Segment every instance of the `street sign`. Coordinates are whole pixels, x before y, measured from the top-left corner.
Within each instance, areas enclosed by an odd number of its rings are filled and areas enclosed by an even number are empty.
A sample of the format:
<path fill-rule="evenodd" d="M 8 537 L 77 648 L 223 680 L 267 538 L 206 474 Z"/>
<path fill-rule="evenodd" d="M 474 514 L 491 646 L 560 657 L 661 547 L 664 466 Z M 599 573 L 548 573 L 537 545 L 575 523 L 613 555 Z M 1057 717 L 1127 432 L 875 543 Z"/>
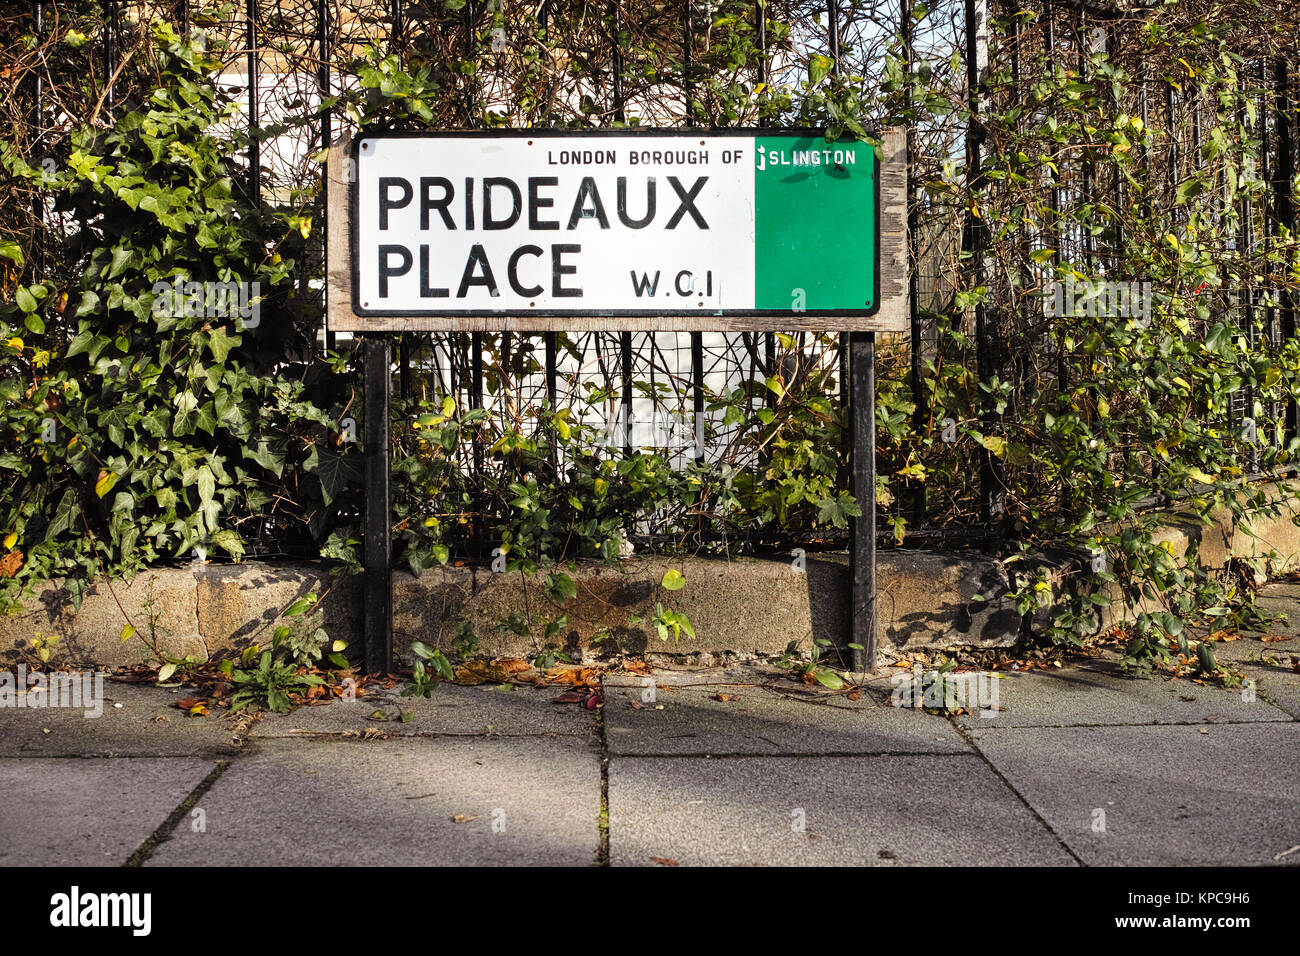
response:
<path fill-rule="evenodd" d="M 830 142 L 817 131 L 538 131 L 521 130 L 369 135 L 354 138 L 346 167 L 349 268 L 346 311 L 332 294 L 331 329 L 349 331 L 566 329 L 647 330 L 763 329 L 896 330 L 898 310 L 881 316 L 881 174 L 875 145 L 853 140 Z M 331 263 L 331 287 L 342 278 Z"/>
<path fill-rule="evenodd" d="M 908 331 L 906 222 L 908 176 L 905 132 L 884 130 L 881 146 L 848 140 L 830 142 L 817 131 L 499 131 L 364 135 L 331 147 L 327 176 L 327 309 L 329 330 L 361 333 L 365 376 L 365 642 L 367 671 L 389 672 L 393 666 L 390 461 L 391 333 L 422 331 L 847 331 L 847 393 L 852 423 L 851 491 L 862 503 L 875 501 L 875 333 Z M 875 642 L 875 507 L 868 504 L 850 525 L 851 631 L 858 666 L 873 667 Z"/>

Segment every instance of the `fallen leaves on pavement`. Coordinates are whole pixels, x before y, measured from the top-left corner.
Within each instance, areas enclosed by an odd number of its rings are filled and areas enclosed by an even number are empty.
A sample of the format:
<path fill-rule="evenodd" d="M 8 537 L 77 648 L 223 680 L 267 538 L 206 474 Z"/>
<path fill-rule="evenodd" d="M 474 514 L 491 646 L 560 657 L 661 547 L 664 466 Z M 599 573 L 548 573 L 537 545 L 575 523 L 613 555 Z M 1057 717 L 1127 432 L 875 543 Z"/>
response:
<path fill-rule="evenodd" d="M 13 578 L 23 566 L 24 555 L 22 551 L 18 550 L 12 550 L 0 558 L 0 578 Z"/>

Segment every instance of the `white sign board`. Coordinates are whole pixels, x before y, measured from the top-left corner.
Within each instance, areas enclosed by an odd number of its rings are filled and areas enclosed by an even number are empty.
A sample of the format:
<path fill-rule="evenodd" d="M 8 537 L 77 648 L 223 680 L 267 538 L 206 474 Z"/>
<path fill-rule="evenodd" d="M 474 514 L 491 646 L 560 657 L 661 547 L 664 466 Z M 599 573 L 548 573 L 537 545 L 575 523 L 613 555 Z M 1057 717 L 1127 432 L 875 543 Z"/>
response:
<path fill-rule="evenodd" d="M 356 330 L 535 328 L 768 328 L 824 327 L 880 329 L 879 258 L 879 166 L 873 144 L 851 140 L 829 142 L 817 131 L 520 131 L 363 135 L 352 142 L 347 204 L 351 315 L 331 315 L 331 327 Z M 339 205 L 331 201 L 331 247 L 333 251 Z M 339 280 L 332 250 L 331 285 Z"/>

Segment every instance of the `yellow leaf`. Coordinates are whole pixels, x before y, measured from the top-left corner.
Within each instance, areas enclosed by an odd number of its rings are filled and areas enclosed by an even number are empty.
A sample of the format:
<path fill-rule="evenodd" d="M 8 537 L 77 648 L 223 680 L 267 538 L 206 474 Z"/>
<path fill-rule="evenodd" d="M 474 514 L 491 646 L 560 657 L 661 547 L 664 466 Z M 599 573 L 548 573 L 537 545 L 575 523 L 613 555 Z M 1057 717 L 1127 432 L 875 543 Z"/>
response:
<path fill-rule="evenodd" d="M 100 471 L 94 490 L 96 494 L 99 498 L 103 498 L 112 488 L 116 484 L 118 477 L 115 473 L 107 471 Z"/>
<path fill-rule="evenodd" d="M 12 549 L 18 540 L 17 532 L 12 532 L 4 537 L 3 545 L 6 550 Z"/>
<path fill-rule="evenodd" d="M 136 628 L 130 624 L 126 624 L 123 628 L 120 634 L 120 641 L 124 643 L 136 634 Z"/>
<path fill-rule="evenodd" d="M 1206 484 L 1213 484 L 1216 479 L 1205 472 L 1198 469 L 1191 469 L 1188 474 L 1197 481 Z"/>
<path fill-rule="evenodd" d="M 301 217 L 299 220 L 299 230 L 303 238 L 305 239 L 309 237 L 312 230 L 312 217 Z"/>
<path fill-rule="evenodd" d="M 24 351 L 24 342 L 20 337 L 14 336 L 7 341 L 8 347 L 18 352 Z"/>

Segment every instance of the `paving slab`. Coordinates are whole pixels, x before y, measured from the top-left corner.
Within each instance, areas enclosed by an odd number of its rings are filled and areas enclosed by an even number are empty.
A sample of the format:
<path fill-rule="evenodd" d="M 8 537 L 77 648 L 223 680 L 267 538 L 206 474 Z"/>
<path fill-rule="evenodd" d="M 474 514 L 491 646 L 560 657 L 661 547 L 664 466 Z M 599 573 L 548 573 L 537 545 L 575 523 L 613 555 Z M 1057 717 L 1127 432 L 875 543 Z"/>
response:
<path fill-rule="evenodd" d="M 103 689 L 104 700 L 99 717 L 88 716 L 86 707 L 0 707 L 0 756 L 165 756 L 228 755 L 238 752 L 230 725 L 217 710 L 207 717 L 190 717 L 174 705 L 188 691 L 104 680 Z"/>
<path fill-rule="evenodd" d="M 1269 633 L 1270 640 L 1264 642 L 1262 634 L 1248 633 L 1235 640 L 1213 642 L 1213 648 L 1217 660 L 1244 674 L 1247 679 L 1254 680 L 1257 697 L 1262 697 L 1293 717 L 1300 718 L 1300 673 L 1295 669 L 1300 658 L 1300 636 L 1291 633 L 1295 628 L 1279 628 Z"/>
<path fill-rule="evenodd" d="M 995 716 L 961 715 L 955 720 L 966 729 L 1020 727 L 1114 726 L 1152 724 L 1201 724 L 1209 722 L 1291 721 L 1292 716 L 1257 697 L 1254 701 L 1244 700 L 1241 689 L 1197 684 L 1187 679 L 1171 680 L 1161 677 L 1146 679 L 1125 675 L 1113 661 L 1097 660 L 1046 671 L 998 671 L 1002 678 L 997 683 L 999 710 Z"/>
<path fill-rule="evenodd" d="M 1300 580 L 1293 578 L 1284 578 L 1266 583 L 1256 595 L 1257 602 L 1263 606 L 1283 612 L 1300 610 Z M 1290 623 L 1291 627 L 1300 626 L 1300 617 L 1292 613 Z"/>
<path fill-rule="evenodd" d="M 1262 698 L 1300 721 L 1300 674 L 1291 667 L 1276 665 L 1247 663 L 1239 665 L 1246 677 L 1255 681 L 1256 696 Z"/>
<path fill-rule="evenodd" d="M 976 755 L 941 756 L 677 758 L 612 757 L 609 769 L 610 858 L 613 865 L 655 865 L 655 857 L 689 865 L 919 865 L 942 866 L 1007 865 L 1075 865 L 1075 861 L 1056 839 Z"/>
<path fill-rule="evenodd" d="M 607 747 L 612 755 L 676 755 L 960 753 L 970 749 L 947 720 L 927 713 L 891 707 L 879 685 L 855 702 L 843 697 L 807 697 L 796 684 L 773 680 L 754 670 L 743 669 L 724 672 L 694 673 L 659 672 L 650 677 L 619 675 L 606 678 L 604 718 Z"/>
<path fill-rule="evenodd" d="M 1247 662 L 1257 662 L 1266 657 L 1288 659 L 1300 653 L 1300 637 L 1290 633 L 1288 628 L 1280 628 L 1269 634 L 1270 641 L 1261 640 L 1263 635 L 1252 632 L 1243 633 L 1231 640 L 1218 640 L 1210 642 L 1217 661 L 1231 664 Z"/>
<path fill-rule="evenodd" d="M 429 698 L 401 696 L 400 691 L 388 692 L 371 688 L 366 695 L 351 702 L 336 701 L 327 705 L 302 707 L 287 715 L 266 714 L 249 729 L 250 736 L 260 738 L 344 733 L 379 728 L 389 736 L 452 735 L 481 735 L 522 736 L 545 735 L 589 735 L 597 732 L 596 714 L 577 704 L 556 704 L 554 699 L 570 688 L 559 686 L 537 688 L 512 685 L 461 686 L 439 683 Z M 377 710 L 382 712 L 384 720 L 374 719 Z"/>
<path fill-rule="evenodd" d="M 1085 863 L 1092 865 L 1223 865 L 1300 864 L 1300 851 L 1275 859 L 1300 841 L 1300 726 L 1293 722 L 1202 726 L 1156 726 L 986 730 L 971 732 L 980 751 Z"/>
<path fill-rule="evenodd" d="M 423 738 L 381 740 L 264 740 L 251 744 L 249 753 L 231 765 L 196 805 L 204 812 L 202 832 L 184 824 L 156 849 L 145 865 L 209 866 L 286 865 L 594 865 L 599 844 L 600 774 L 598 750 L 588 741 L 577 737 Z"/>
<path fill-rule="evenodd" d="M 92 759 L 49 757 L 0 757 L 0 866 L 118 866 L 124 863 L 215 766 L 215 762 L 188 758 L 140 758 Z"/>

